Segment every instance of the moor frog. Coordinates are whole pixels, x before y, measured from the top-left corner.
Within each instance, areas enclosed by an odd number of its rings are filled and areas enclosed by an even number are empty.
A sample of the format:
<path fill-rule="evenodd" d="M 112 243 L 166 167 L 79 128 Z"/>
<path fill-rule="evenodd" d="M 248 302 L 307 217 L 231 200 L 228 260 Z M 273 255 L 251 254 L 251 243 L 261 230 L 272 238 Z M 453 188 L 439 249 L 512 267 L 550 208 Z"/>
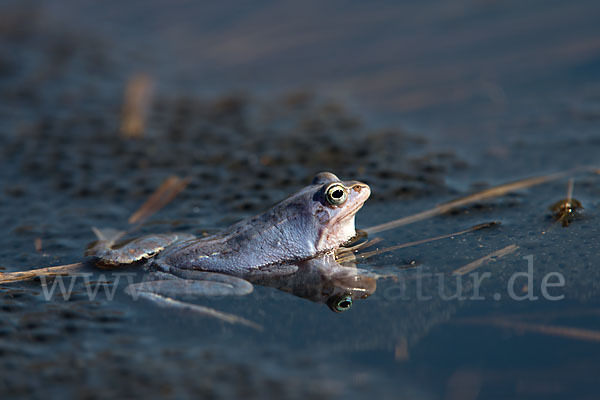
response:
<path fill-rule="evenodd" d="M 292 287 L 299 288 L 298 282 L 304 282 L 309 277 L 320 276 L 320 282 L 336 280 L 344 282 L 342 292 L 319 300 L 328 303 L 334 311 L 343 311 L 351 306 L 353 297 L 365 297 L 374 291 L 374 281 L 365 276 L 362 280 L 355 268 L 341 266 L 335 261 L 334 252 L 356 235 L 355 224 L 355 215 L 370 195 L 369 185 L 356 181 L 341 181 L 332 173 L 325 172 L 317 175 L 309 185 L 261 214 L 245 219 L 214 235 L 199 238 L 189 234 L 174 233 L 145 236 L 119 245 L 115 243 L 119 236 L 96 231 L 99 239 L 85 254 L 97 258 L 97 262 L 106 266 L 119 266 L 141 261 L 150 269 L 157 280 L 131 285 L 127 290 L 155 301 L 175 304 L 173 298 L 183 293 L 198 295 L 246 294 L 252 291 L 251 280 L 263 285 L 266 281 L 277 282 L 273 285 L 289 292 L 290 281 L 295 283 Z M 291 271 L 299 275 L 294 279 L 290 279 Z M 313 295 L 313 301 L 321 296 Z"/>

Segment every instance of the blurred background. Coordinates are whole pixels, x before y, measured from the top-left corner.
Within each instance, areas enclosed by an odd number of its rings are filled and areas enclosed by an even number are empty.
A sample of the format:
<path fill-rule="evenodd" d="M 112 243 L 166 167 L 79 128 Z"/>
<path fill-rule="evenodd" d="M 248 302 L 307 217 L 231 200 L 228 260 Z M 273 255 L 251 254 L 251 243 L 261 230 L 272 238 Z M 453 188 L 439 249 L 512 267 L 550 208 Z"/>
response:
<path fill-rule="evenodd" d="M 51 26 L 61 26 L 74 37 L 85 35 L 100 39 L 114 57 L 122 57 L 120 67 L 149 74 L 161 90 L 174 90 L 199 95 L 238 91 L 262 94 L 296 89 L 311 90 L 337 98 L 378 121 L 389 118 L 421 133 L 464 147 L 484 136 L 487 143 L 502 142 L 506 137 L 527 134 L 502 124 L 522 118 L 551 118 L 561 107 L 578 110 L 582 101 L 597 94 L 600 46 L 597 23 L 600 12 L 595 1 L 471 1 L 385 1 L 370 3 L 356 1 L 298 2 L 253 1 L 218 4 L 182 0 L 164 1 L 83 1 L 14 2 L 20 6 L 30 4 L 34 17 Z"/>
<path fill-rule="evenodd" d="M 505 182 L 599 163 L 600 143 L 600 2 L 590 0 L 316 1 L 276 1 L 104 0 L 0 1 L 0 268 L 5 271 L 78 262 L 93 236 L 90 226 L 127 229 L 129 217 L 168 176 L 188 177 L 186 189 L 140 231 L 210 232 L 263 210 L 307 184 L 316 173 L 325 170 L 370 184 L 373 195 L 356 219 L 359 228 L 415 213 L 465 194 Z M 584 219 L 564 229 L 553 223 L 548 206 L 566 196 L 566 180 L 466 208 L 383 235 L 389 245 L 450 233 L 490 220 L 502 222 L 500 227 L 379 257 L 360 266 L 374 272 L 392 272 L 411 279 L 421 272 L 397 267 L 420 264 L 426 271 L 446 273 L 512 244 L 521 250 L 495 263 L 487 294 L 501 289 L 510 274 L 524 269 L 523 256 L 534 253 L 539 274 L 558 270 L 566 276 L 566 301 L 525 303 L 392 300 L 384 295 L 390 283 L 380 282 L 376 293 L 339 316 L 322 306 L 263 286 L 243 301 L 223 299 L 208 304 L 255 321 L 266 327 L 262 334 L 133 302 L 120 289 L 114 301 L 89 302 L 85 295 L 45 302 L 38 282 L 0 286 L 0 391 L 10 398 L 97 398 L 114 397 L 209 398 L 409 398 L 413 399 L 596 398 L 600 333 L 597 268 L 600 192 L 597 173 L 574 176 L 574 196 L 585 205 Z M 532 321 L 532 326 L 490 324 L 490 315 Z M 436 293 L 435 281 L 424 289 Z"/>

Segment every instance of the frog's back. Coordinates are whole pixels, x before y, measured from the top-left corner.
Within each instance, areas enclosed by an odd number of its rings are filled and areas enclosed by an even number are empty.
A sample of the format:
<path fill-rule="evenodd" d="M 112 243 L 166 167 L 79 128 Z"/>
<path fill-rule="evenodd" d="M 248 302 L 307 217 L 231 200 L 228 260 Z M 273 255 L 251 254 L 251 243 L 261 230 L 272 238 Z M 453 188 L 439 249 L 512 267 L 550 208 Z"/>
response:
<path fill-rule="evenodd" d="M 235 274 L 245 273 L 250 270 L 278 263 L 294 261 L 314 257 L 317 253 L 313 238 L 316 234 L 314 224 L 306 224 L 312 219 L 307 217 L 304 208 L 293 202 L 279 203 L 279 205 L 265 213 L 239 222 L 223 232 L 213 236 L 184 241 L 168 248 L 156 257 L 155 263 L 164 269 L 170 267 L 211 271 Z"/>

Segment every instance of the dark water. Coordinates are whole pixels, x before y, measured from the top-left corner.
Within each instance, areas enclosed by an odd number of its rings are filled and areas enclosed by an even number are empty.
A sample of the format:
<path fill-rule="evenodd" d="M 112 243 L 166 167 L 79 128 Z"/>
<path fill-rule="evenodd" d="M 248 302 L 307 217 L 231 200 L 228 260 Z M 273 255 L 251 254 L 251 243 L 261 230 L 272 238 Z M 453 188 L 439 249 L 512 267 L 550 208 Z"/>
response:
<path fill-rule="evenodd" d="M 78 262 L 93 236 L 90 226 L 127 228 L 127 218 L 169 174 L 192 177 L 186 190 L 142 228 L 144 232 L 177 230 L 196 233 L 219 228 L 262 210 L 306 184 L 317 171 L 330 170 L 341 177 L 368 182 L 374 194 L 357 216 L 358 228 L 409 215 L 488 186 L 583 165 L 598 165 L 600 106 L 600 7 L 594 2 L 383 2 L 376 5 L 365 2 L 241 2 L 236 6 L 177 1 L 111 2 L 62 1 L 2 4 L 0 19 L 0 132 L 2 136 L 0 265 L 8 271 Z M 105 397 L 238 398 L 363 398 L 367 396 L 419 399 L 596 398 L 600 327 L 598 259 L 600 175 L 574 172 L 574 196 L 585 206 L 582 217 L 565 229 L 551 220 L 548 206 L 566 196 L 567 177 L 381 234 L 383 246 L 455 232 L 483 222 L 499 221 L 499 226 L 374 257 L 358 266 L 373 272 L 393 274 L 406 285 L 406 297 L 397 296 L 398 281 L 378 280 L 376 293 L 339 315 L 324 306 L 260 285 L 250 296 L 198 302 L 245 317 L 264 326 L 262 332 L 156 307 L 127 297 L 120 280 L 113 302 L 101 293 L 90 303 L 82 279 L 75 282 L 76 293 L 68 302 L 57 296 L 46 302 L 39 282 L 2 285 L 0 292 L 0 388 L 5 398 Z M 144 137 L 124 140 L 119 134 L 124 88 L 133 73 L 149 74 L 155 86 Z M 439 294 L 440 280 L 450 294 L 457 284 L 451 271 L 511 244 L 519 249 L 476 270 L 492 274 L 479 289 L 485 300 L 447 300 Z M 534 284 L 517 279 L 517 291 L 531 289 L 538 300 L 510 300 L 507 285 L 513 273 L 527 271 L 529 255 L 533 256 Z M 541 279 L 553 271 L 564 276 L 565 286 L 549 288 L 549 294 L 566 296 L 557 302 L 543 299 Z M 88 272 L 114 280 L 114 274 L 87 266 Z M 473 288 L 464 281 L 465 295 Z"/>

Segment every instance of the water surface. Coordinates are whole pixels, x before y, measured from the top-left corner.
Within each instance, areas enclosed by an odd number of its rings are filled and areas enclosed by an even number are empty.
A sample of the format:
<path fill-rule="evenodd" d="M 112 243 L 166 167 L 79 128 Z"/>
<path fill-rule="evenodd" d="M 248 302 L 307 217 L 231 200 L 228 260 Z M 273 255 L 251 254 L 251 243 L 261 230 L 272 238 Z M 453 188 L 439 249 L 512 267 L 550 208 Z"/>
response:
<path fill-rule="evenodd" d="M 142 228 L 144 232 L 179 230 L 199 233 L 216 229 L 263 210 L 304 185 L 321 169 L 369 183 L 374 194 L 356 218 L 359 229 L 414 213 L 476 190 L 512 180 L 598 163 L 600 109 L 598 7 L 594 2 L 423 2 L 297 4 L 260 1 L 233 7 L 182 2 L 104 3 L 62 1 L 19 6 L 3 3 L 0 55 L 0 131 L 3 136 L 0 265 L 9 271 L 81 261 L 84 246 L 94 239 L 90 226 L 126 228 L 129 215 L 171 174 L 192 177 L 186 190 Z M 343 314 L 333 314 L 327 307 L 263 286 L 245 298 L 198 301 L 262 324 L 263 333 L 160 308 L 125 296 L 121 282 L 114 300 L 88 301 L 82 279 L 74 287 L 80 292 L 66 302 L 59 296 L 45 302 L 39 282 L 1 286 L 0 388 L 11 397 L 96 397 L 117 396 L 330 398 L 367 396 L 434 399 L 595 398 L 598 363 L 598 174 L 574 174 L 574 195 L 585 207 L 583 217 L 565 229 L 551 219 L 548 206 L 566 196 L 566 178 L 381 234 L 383 246 L 447 234 L 490 220 L 502 223 L 496 227 L 374 257 L 358 266 L 373 272 L 392 273 L 406 285 L 406 296 L 397 296 L 398 281 L 380 279 L 376 292 Z M 155 84 L 145 136 L 134 141 L 118 136 L 123 90 L 133 73 L 146 72 Z M 450 273 L 465 264 L 513 244 L 518 250 L 478 269 L 492 274 L 480 288 L 484 300 L 446 300 L 439 292 L 441 281 L 450 295 L 458 282 Z M 533 255 L 535 301 L 510 299 L 507 285 L 513 273 L 527 271 L 529 255 Z M 566 297 L 559 301 L 544 300 L 540 287 L 544 275 L 559 272 L 566 282 L 549 293 Z M 87 268 L 97 276 L 112 272 Z"/>

